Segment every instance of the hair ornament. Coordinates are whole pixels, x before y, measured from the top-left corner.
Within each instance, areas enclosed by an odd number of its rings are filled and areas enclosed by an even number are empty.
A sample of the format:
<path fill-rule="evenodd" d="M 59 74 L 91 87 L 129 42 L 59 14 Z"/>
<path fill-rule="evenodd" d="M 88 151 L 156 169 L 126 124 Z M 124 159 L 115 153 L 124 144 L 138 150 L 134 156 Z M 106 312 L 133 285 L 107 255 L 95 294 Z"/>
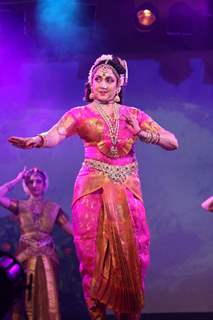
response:
<path fill-rule="evenodd" d="M 95 72 L 97 66 L 97 69 L 100 65 L 101 67 L 101 63 L 103 60 L 103 64 L 108 67 L 112 69 L 116 74 L 120 81 L 120 85 L 123 86 L 127 84 L 128 80 L 128 68 L 126 60 L 123 60 L 119 58 L 117 58 L 119 62 L 123 67 L 125 70 L 125 74 L 119 74 L 117 70 L 112 66 L 109 64 L 108 63 L 113 60 L 113 55 L 108 54 L 104 54 L 97 58 L 94 63 L 90 69 L 88 76 L 88 82 L 91 86 L 94 72 Z"/>

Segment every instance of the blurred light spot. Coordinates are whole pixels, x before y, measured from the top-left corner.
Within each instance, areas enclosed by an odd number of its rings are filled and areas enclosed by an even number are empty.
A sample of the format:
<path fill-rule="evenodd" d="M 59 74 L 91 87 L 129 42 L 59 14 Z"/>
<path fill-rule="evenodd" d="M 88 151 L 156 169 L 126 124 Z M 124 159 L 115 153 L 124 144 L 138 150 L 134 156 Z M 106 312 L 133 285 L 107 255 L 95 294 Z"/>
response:
<path fill-rule="evenodd" d="M 156 17 L 152 11 L 148 9 L 143 9 L 145 10 L 139 10 L 137 13 L 138 22 L 142 25 L 146 26 L 150 26 L 156 21 Z"/>

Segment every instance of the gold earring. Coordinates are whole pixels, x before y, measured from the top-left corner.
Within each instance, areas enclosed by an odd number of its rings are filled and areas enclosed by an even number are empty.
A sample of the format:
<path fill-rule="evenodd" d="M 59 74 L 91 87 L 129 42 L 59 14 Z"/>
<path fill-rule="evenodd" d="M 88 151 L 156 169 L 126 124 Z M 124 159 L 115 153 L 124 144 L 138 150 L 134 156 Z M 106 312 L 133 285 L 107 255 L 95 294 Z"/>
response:
<path fill-rule="evenodd" d="M 89 99 L 92 100 L 94 100 L 94 94 L 91 92 L 89 95 Z"/>
<path fill-rule="evenodd" d="M 118 94 L 115 96 L 115 102 L 118 103 L 120 102 L 120 98 Z"/>

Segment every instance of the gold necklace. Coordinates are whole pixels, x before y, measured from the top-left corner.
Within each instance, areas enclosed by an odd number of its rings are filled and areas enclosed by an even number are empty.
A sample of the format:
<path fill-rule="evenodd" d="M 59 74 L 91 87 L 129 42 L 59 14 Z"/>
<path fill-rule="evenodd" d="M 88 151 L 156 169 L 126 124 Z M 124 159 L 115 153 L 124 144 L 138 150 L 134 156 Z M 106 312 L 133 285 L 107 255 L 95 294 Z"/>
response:
<path fill-rule="evenodd" d="M 39 199 L 31 199 L 30 204 L 30 208 L 32 213 L 34 224 L 37 229 L 39 229 L 40 225 L 40 217 L 43 211 L 44 205 L 44 204 L 43 200 Z"/>
<path fill-rule="evenodd" d="M 109 134 L 111 139 L 112 145 L 110 149 L 110 153 L 112 157 L 118 157 L 118 152 L 116 144 L 117 144 L 119 132 L 119 118 L 120 120 L 119 111 L 119 105 L 115 103 L 113 103 L 113 108 L 114 118 L 114 122 L 113 120 L 106 112 L 101 104 L 99 104 L 95 105 L 95 107 L 98 112 L 102 117 L 106 123 L 108 127 L 109 131 Z"/>

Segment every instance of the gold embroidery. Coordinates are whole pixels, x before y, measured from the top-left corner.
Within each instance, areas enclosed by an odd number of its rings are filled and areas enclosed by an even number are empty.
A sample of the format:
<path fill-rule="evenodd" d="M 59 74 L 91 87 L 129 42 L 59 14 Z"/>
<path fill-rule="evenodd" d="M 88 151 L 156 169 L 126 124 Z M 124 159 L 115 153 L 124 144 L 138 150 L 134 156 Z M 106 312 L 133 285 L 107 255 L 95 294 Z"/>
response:
<path fill-rule="evenodd" d="M 154 121 L 149 119 L 149 120 L 144 121 L 141 126 L 142 130 L 149 131 L 153 132 L 154 133 L 160 132 L 159 131 L 161 127 Z"/>
<path fill-rule="evenodd" d="M 70 113 L 66 113 L 61 119 L 56 126 L 57 131 L 59 134 L 60 135 L 69 136 L 70 130 L 73 126 L 75 124 L 75 120 Z"/>
<path fill-rule="evenodd" d="M 121 157 L 127 155 L 130 151 L 132 148 L 132 146 L 134 142 L 135 141 L 131 138 L 130 138 L 126 141 L 121 141 L 119 138 L 118 143 L 118 152 L 117 157 Z M 111 158 L 111 149 L 110 151 L 111 144 L 108 145 L 103 139 L 102 141 L 98 142 L 97 146 L 100 151 L 104 154 Z"/>
<path fill-rule="evenodd" d="M 81 123 L 78 130 L 81 138 L 88 142 L 93 142 L 100 141 L 102 138 L 104 127 L 103 121 L 100 120 L 96 118 L 90 118 L 88 119 L 87 119 Z"/>

